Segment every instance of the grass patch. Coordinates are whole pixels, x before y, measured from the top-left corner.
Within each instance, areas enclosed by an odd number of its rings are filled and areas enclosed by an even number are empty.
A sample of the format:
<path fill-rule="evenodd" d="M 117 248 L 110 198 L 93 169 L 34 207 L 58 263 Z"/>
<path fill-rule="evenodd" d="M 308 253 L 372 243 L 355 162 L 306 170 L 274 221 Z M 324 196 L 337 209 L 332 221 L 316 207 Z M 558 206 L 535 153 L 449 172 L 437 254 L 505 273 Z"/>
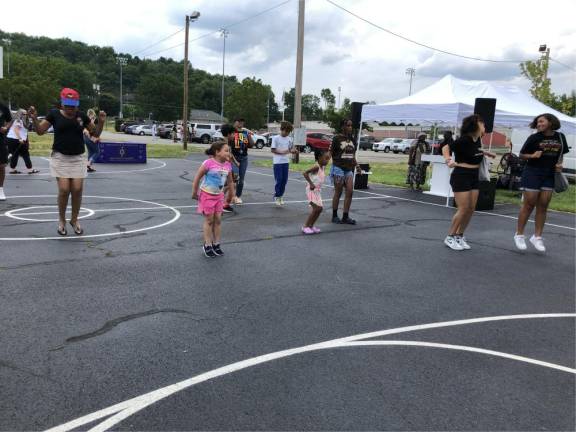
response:
<path fill-rule="evenodd" d="M 152 158 L 183 158 L 192 153 L 199 153 L 204 151 L 204 148 L 189 145 L 187 151 L 184 151 L 180 145 L 168 144 L 161 144 L 155 143 L 153 144 L 147 144 L 147 157 Z M 29 133 L 30 147 L 30 155 L 44 157 L 50 156 L 53 142 L 53 134 L 47 134 L 40 136 L 34 133 Z"/>
<path fill-rule="evenodd" d="M 407 167 L 406 163 L 370 163 L 371 172 L 373 173 L 369 178 L 370 182 L 393 186 L 406 187 L 405 183 L 407 171 Z M 576 213 L 576 186 L 570 185 L 568 191 L 560 194 L 554 194 L 550 205 L 550 209 L 565 212 Z M 496 193 L 496 202 L 521 205 L 521 193 L 517 191 L 510 191 L 498 189 Z M 291 164 L 290 169 L 294 171 L 302 172 L 311 167 L 315 163 L 312 161 L 302 161 L 298 164 Z M 272 160 L 263 160 L 259 159 L 252 162 L 255 166 L 272 168 L 273 163 Z"/>

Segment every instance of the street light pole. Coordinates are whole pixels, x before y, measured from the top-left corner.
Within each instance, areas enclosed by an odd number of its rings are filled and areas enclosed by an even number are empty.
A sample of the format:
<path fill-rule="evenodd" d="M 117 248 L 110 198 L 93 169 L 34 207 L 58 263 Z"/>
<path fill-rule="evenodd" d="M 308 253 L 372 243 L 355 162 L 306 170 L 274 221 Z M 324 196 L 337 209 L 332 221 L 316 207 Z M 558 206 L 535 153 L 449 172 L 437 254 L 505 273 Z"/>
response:
<path fill-rule="evenodd" d="M 119 102 L 120 107 L 119 114 L 119 118 L 122 119 L 123 117 L 123 68 L 127 63 L 127 58 L 119 56 L 117 60 L 120 66 L 120 98 Z"/>
<path fill-rule="evenodd" d="M 409 96 L 411 95 L 412 89 L 413 78 L 415 75 L 416 70 L 413 68 L 407 68 L 406 71 L 406 75 L 409 75 L 410 77 Z"/>
<path fill-rule="evenodd" d="M 187 151 L 188 133 L 188 119 L 189 115 L 188 110 L 188 72 L 189 68 L 188 55 L 189 27 L 190 22 L 196 20 L 200 16 L 199 12 L 195 11 L 190 15 L 186 15 L 185 20 L 185 31 L 184 74 L 183 78 L 184 82 L 183 89 L 183 101 L 182 124 L 182 139 L 183 149 Z"/>
<path fill-rule="evenodd" d="M 341 86 L 339 86 L 338 89 L 338 107 L 340 110 L 341 106 L 341 101 L 340 103 L 341 97 Z"/>
<path fill-rule="evenodd" d="M 229 33 L 229 31 L 223 28 L 220 31 L 223 38 L 223 47 L 222 68 L 222 72 L 221 95 L 221 120 L 223 123 L 224 113 L 224 98 L 225 76 L 225 62 L 226 44 L 226 40 Z"/>

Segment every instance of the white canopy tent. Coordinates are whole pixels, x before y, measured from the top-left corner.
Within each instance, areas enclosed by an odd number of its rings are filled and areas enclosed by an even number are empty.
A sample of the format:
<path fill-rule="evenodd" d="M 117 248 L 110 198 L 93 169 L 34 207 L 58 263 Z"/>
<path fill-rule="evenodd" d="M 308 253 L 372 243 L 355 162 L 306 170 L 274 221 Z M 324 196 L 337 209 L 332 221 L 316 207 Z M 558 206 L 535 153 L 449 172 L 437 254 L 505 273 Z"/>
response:
<path fill-rule="evenodd" d="M 562 126 L 561 130 L 568 134 L 576 134 L 576 118 L 570 117 L 547 106 L 532 97 L 529 92 L 512 85 L 485 81 L 472 81 L 462 80 L 448 74 L 445 77 L 428 87 L 410 96 L 394 101 L 377 105 L 364 105 L 362 111 L 362 122 L 368 121 L 422 124 L 437 124 L 442 126 L 453 127 L 459 126 L 463 118 L 473 113 L 476 98 L 496 98 L 495 126 L 510 128 L 526 128 L 536 115 L 544 113 L 551 113 L 558 117 Z"/>

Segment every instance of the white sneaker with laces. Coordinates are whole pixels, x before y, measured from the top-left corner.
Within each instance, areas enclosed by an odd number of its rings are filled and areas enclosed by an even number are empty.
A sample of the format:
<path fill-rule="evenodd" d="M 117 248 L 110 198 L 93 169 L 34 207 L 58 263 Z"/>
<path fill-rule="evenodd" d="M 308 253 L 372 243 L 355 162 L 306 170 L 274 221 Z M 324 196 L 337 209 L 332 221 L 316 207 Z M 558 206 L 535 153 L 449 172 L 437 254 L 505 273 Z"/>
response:
<path fill-rule="evenodd" d="M 453 250 L 461 251 L 463 248 L 456 240 L 454 236 L 447 236 L 444 241 L 444 244 Z"/>
<path fill-rule="evenodd" d="M 514 241 L 517 249 L 521 250 L 525 250 L 528 248 L 527 247 L 524 235 L 515 234 L 514 237 Z"/>
<path fill-rule="evenodd" d="M 6 200 L 6 196 L 4 192 L 3 188 L 0 188 L 0 201 L 4 201 Z"/>
<path fill-rule="evenodd" d="M 465 236 L 455 236 L 455 241 L 461 246 L 463 250 L 470 250 L 471 248 L 471 247 L 467 242 Z"/>
<path fill-rule="evenodd" d="M 530 242 L 532 243 L 536 250 L 537 250 L 540 252 L 546 252 L 546 248 L 543 241 L 542 237 L 537 237 L 534 235 L 530 238 Z"/>

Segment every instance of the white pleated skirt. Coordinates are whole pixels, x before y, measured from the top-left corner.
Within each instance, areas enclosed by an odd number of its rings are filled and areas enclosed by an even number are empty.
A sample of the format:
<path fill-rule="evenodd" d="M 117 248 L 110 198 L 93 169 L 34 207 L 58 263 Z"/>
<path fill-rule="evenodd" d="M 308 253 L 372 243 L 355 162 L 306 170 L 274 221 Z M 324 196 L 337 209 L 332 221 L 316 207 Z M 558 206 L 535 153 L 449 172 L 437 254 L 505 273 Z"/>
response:
<path fill-rule="evenodd" d="M 87 178 L 87 159 L 85 153 L 78 155 L 65 155 L 58 152 L 53 152 L 50 161 L 50 171 L 52 177 L 61 178 Z"/>

